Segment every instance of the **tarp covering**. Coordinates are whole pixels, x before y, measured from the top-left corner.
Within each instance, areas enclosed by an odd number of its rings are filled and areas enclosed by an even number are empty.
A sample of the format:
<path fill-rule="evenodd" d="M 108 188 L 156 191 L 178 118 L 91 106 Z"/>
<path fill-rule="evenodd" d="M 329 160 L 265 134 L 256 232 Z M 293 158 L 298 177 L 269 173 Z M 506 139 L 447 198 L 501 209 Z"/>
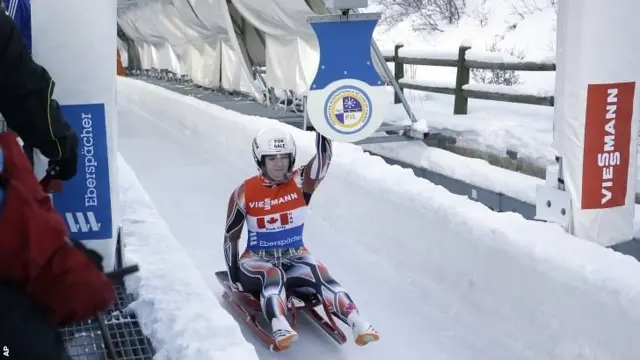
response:
<path fill-rule="evenodd" d="M 297 93 L 305 93 L 308 89 L 317 69 L 319 58 L 317 41 L 311 27 L 307 22 L 307 16 L 315 15 L 304 0 L 232 0 L 233 4 L 245 19 L 264 34 L 266 53 L 266 65 L 267 69 L 266 78 L 268 85 L 276 88 L 293 90 Z"/>
<path fill-rule="evenodd" d="M 197 84 L 212 88 L 221 87 L 246 93 L 263 101 L 263 94 L 254 83 L 251 71 L 234 31 L 226 2 L 214 0 L 172 0 L 163 2 L 149 1 L 119 3 L 118 20 L 123 31 L 135 44 L 139 52 L 142 68 L 151 69 L 168 70 L 178 74 L 186 74 Z"/>
<path fill-rule="evenodd" d="M 153 68 L 188 75 L 196 84 L 213 88 L 220 87 L 230 90 L 236 90 L 252 95 L 260 101 L 264 100 L 263 91 L 254 73 L 257 67 L 266 67 L 265 85 L 278 89 L 291 90 L 298 94 L 306 93 L 318 67 L 318 47 L 315 35 L 307 21 L 307 17 L 315 14 L 304 0 L 233 0 L 229 1 L 211 0 L 118 0 L 118 20 L 123 32 L 134 42 L 143 69 Z"/>

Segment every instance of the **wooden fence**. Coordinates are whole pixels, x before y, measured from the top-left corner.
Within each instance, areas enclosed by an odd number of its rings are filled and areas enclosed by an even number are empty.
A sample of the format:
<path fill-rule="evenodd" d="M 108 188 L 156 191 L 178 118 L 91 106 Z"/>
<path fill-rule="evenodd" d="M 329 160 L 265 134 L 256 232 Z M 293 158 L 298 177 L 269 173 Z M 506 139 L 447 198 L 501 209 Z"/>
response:
<path fill-rule="evenodd" d="M 386 62 L 394 62 L 395 77 L 402 89 L 407 89 L 445 94 L 454 95 L 454 115 L 467 115 L 469 98 L 507 102 L 548 106 L 554 106 L 554 97 L 523 94 L 517 94 L 495 91 L 483 91 L 471 89 L 465 89 L 465 85 L 469 84 L 471 69 L 477 69 L 515 71 L 555 71 L 556 64 L 543 64 L 532 62 L 520 62 L 516 63 L 483 61 L 466 59 L 466 53 L 470 46 L 460 46 L 457 59 L 435 59 L 400 56 L 399 51 L 404 45 L 395 45 L 393 56 L 385 56 Z M 412 83 L 404 79 L 404 64 L 411 65 L 453 67 L 457 68 L 455 87 L 435 86 Z M 400 103 L 400 100 L 396 94 L 395 103 Z"/>

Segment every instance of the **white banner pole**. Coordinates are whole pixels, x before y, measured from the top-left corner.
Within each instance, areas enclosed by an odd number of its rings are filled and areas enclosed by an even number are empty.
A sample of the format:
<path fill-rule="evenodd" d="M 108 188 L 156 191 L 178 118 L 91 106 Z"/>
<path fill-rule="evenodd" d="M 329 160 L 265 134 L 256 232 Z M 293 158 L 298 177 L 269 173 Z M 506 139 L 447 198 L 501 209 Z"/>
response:
<path fill-rule="evenodd" d="M 636 18 L 640 8 L 638 0 L 564 0 L 558 2 L 558 22 L 555 120 L 553 145 L 562 158 L 563 172 L 566 188 L 570 195 L 572 206 L 572 228 L 576 236 L 605 246 L 609 246 L 632 239 L 635 210 L 637 141 L 638 129 L 638 100 L 636 82 L 640 77 L 637 56 L 632 49 L 640 31 L 640 23 Z"/>
<path fill-rule="evenodd" d="M 117 11 L 116 2 L 111 0 L 32 0 L 32 34 L 34 59 L 48 70 L 56 83 L 54 96 L 62 106 L 64 115 L 79 136 L 79 163 L 77 176 L 64 184 L 63 192 L 54 196 L 55 207 L 63 214 L 73 237 L 103 255 L 105 272 L 114 268 L 117 230 L 119 219 L 118 211 L 116 97 Z"/>

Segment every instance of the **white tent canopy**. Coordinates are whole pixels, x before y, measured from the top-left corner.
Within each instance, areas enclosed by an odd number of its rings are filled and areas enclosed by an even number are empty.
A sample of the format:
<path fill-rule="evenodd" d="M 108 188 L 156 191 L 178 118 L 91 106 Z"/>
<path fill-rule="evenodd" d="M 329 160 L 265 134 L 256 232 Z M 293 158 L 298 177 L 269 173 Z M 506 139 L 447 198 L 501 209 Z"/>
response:
<path fill-rule="evenodd" d="M 119 0 L 118 20 L 123 32 L 135 45 L 143 69 L 168 70 L 181 75 L 186 74 L 197 84 L 208 87 L 220 87 L 249 94 L 261 101 L 264 97 L 262 89 L 254 79 L 255 67 L 266 66 L 266 85 L 278 89 L 291 90 L 298 94 L 306 93 L 318 67 L 318 48 L 315 36 L 306 20 L 313 12 L 304 0 L 232 0 L 228 1 L 210 0 Z"/>
<path fill-rule="evenodd" d="M 314 14 L 303 0 L 231 0 L 235 7 L 244 18 L 264 34 L 266 55 L 267 83 L 276 88 L 293 90 L 297 93 L 303 93 L 308 89 L 317 69 L 318 59 L 318 45 L 313 31 L 306 21 L 307 17 Z"/>

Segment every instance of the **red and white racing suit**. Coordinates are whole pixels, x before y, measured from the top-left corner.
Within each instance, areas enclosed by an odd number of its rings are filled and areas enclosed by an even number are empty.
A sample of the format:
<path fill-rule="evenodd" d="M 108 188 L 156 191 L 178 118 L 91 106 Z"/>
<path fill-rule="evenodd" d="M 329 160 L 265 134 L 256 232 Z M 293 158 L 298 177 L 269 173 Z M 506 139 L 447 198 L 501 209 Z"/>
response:
<path fill-rule="evenodd" d="M 316 133 L 316 154 L 307 164 L 295 169 L 288 181 L 274 186 L 259 174 L 246 180 L 234 190 L 229 200 L 224 246 L 225 257 L 231 280 L 242 285 L 245 291 L 259 293 L 262 309 L 269 323 L 273 318 L 287 314 L 285 286 L 312 288 L 334 309 L 339 317 L 346 321 L 348 316 L 357 309 L 349 295 L 329 273 L 326 267 L 315 259 L 303 244 L 303 230 L 308 204 L 314 191 L 326 174 L 332 156 L 332 145 L 330 140 Z M 245 222 L 248 230 L 247 248 L 238 260 L 238 243 Z"/>

